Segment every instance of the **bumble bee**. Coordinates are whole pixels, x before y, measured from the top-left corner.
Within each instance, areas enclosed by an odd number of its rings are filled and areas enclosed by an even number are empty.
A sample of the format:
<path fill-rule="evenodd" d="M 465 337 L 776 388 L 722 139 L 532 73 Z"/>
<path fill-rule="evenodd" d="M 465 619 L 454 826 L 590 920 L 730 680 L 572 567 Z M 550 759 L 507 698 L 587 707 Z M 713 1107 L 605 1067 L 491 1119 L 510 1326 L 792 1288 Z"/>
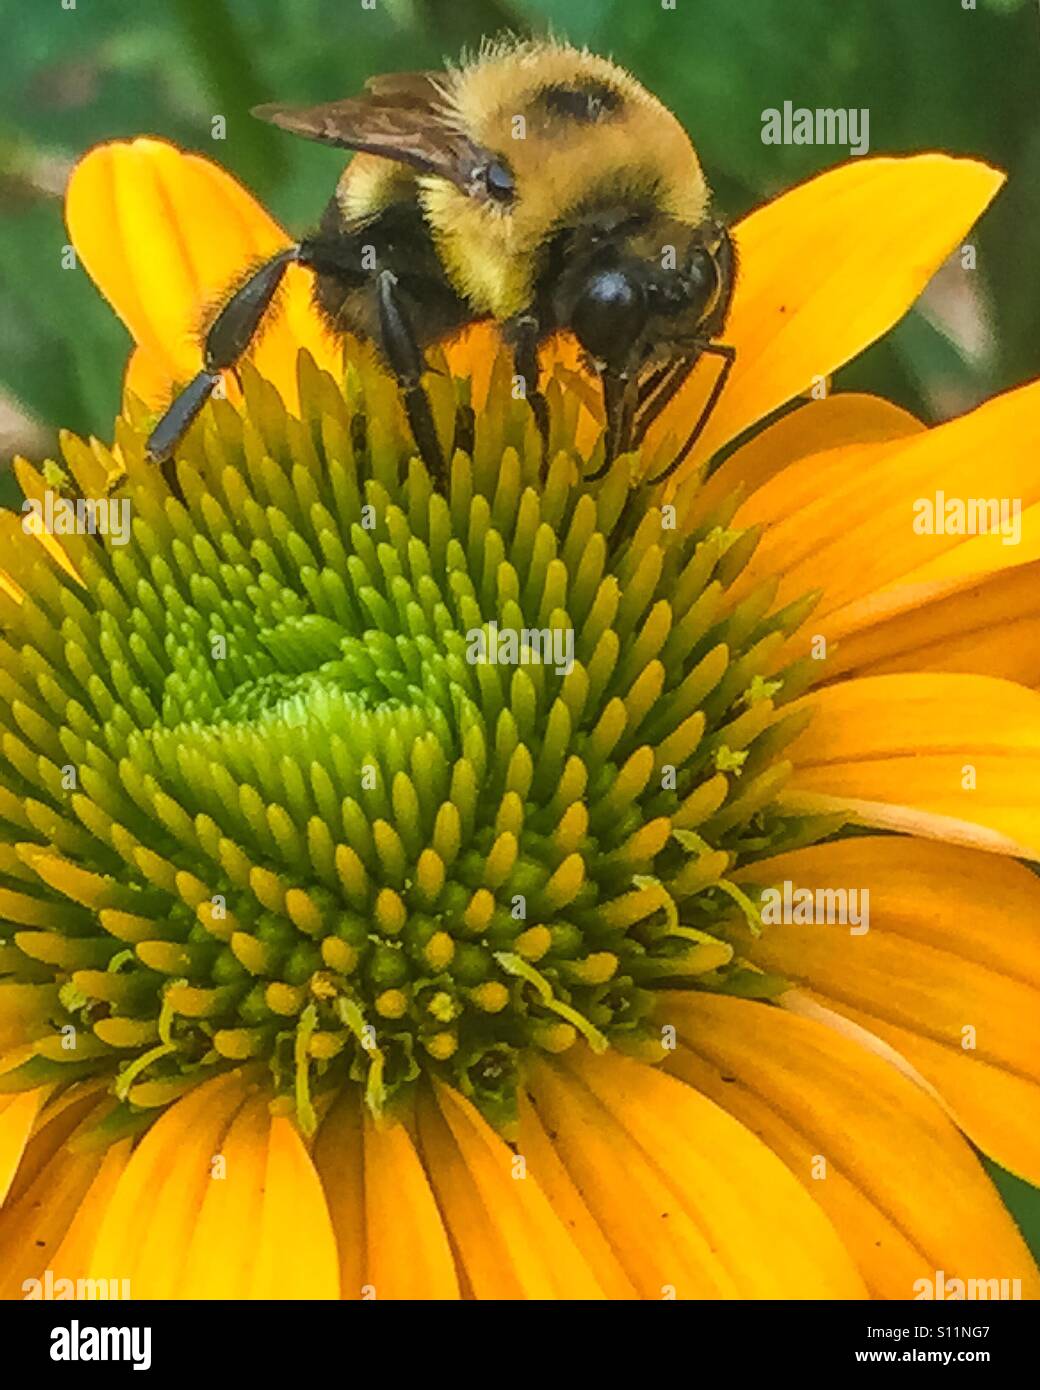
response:
<path fill-rule="evenodd" d="M 628 73 L 610 61 L 554 40 L 508 40 L 484 45 L 477 57 L 444 71 L 399 73 L 372 78 L 360 96 L 313 107 L 261 106 L 253 114 L 299 136 L 355 151 L 316 230 L 252 271 L 216 316 L 204 338 L 204 369 L 175 399 L 148 439 L 149 455 L 172 473 L 171 455 L 220 379 L 248 348 L 290 262 L 313 269 L 315 303 L 333 330 L 370 340 L 396 378 L 419 453 L 438 486 L 445 486 L 446 465 L 422 383 L 425 349 L 479 320 L 494 320 L 511 350 L 544 441 L 548 432 L 547 404 L 539 388 L 538 349 L 556 332 L 572 332 L 602 387 L 605 424 L 601 477 L 620 453 L 635 446 L 705 353 L 722 359 L 712 391 L 686 442 L 655 484 L 671 474 L 702 432 L 734 362 L 734 349 L 717 341 L 725 326 L 736 274 L 736 250 L 725 226 L 709 214 L 709 192 L 695 150 L 675 116 Z"/>

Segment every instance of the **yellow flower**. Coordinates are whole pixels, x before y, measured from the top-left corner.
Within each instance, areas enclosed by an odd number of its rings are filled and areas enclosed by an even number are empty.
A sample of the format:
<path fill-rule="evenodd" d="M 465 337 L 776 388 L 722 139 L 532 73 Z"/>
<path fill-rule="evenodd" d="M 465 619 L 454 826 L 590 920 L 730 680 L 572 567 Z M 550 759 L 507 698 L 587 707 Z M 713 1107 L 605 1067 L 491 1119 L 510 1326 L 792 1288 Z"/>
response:
<path fill-rule="evenodd" d="M 553 408 L 553 466 L 539 484 L 537 435 L 487 328 L 470 331 L 429 381 L 443 434 L 468 391 L 477 414 L 474 454 L 457 453 L 448 498 L 435 494 L 410 448 L 392 386 L 361 347 L 331 342 L 310 307 L 308 272 L 293 266 L 267 331 L 181 450 L 182 506 L 142 456 L 149 419 L 198 368 L 200 317 L 244 267 L 288 239 L 231 178 L 202 159 L 146 139 L 93 150 L 72 176 L 67 219 L 79 255 L 135 337 L 115 446 L 64 438 L 65 468 L 19 466 L 26 494 L 129 498 L 134 536 L 32 536 L 4 517 L 0 934 L 0 1293 L 20 1298 L 30 1278 L 129 1280 L 133 1297 L 912 1297 L 918 1279 L 1016 1279 L 1036 1297 L 1038 1273 L 971 1144 L 1032 1182 L 1040 1178 L 1040 881 L 1018 860 L 1040 858 L 1039 385 L 1026 386 L 934 430 L 880 399 L 839 393 L 805 405 L 705 467 L 729 443 L 849 360 L 901 315 L 1000 187 L 984 165 L 937 155 L 856 161 L 786 194 L 735 229 L 743 261 L 730 328 L 737 367 L 695 455 L 664 493 L 629 489 L 645 465 L 623 458 L 601 484 L 580 480 L 597 435 L 596 403 L 566 342 L 543 361 Z M 1021 499 L 1021 539 L 916 532 L 913 506 L 935 495 Z M 496 621 L 573 638 L 573 666 L 467 662 L 466 637 Z M 762 907 L 774 888 L 869 892 L 869 927 L 771 920 Z M 665 456 L 711 387 L 706 365 L 656 427 L 647 454 Z"/>

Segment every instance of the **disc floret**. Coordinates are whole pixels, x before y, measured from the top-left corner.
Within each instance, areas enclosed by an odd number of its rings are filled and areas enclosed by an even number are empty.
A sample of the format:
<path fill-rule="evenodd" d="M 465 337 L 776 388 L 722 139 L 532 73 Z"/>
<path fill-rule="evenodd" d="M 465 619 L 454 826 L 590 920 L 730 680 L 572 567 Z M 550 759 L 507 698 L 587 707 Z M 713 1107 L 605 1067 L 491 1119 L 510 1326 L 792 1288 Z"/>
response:
<path fill-rule="evenodd" d="M 121 422 L 116 453 L 65 439 L 69 486 L 96 496 L 115 476 L 134 513 L 131 544 L 68 537 L 72 575 L 37 548 L 20 551 L 21 602 L 5 599 L 7 684 L 3 693 L 8 761 L 4 894 L 12 927 L 0 951 L 33 1023 L 29 1055 L 6 1074 L 9 1086 L 98 1074 L 111 1076 L 122 1122 L 133 1124 L 219 1067 L 265 1066 L 306 1129 L 340 1086 L 359 1083 L 372 1110 L 390 1114 L 425 1073 L 455 1085 L 508 1130 L 524 1056 L 584 1045 L 664 1055 L 655 1002 L 662 986 L 756 991 L 726 938 L 726 916 L 750 904 L 729 881 L 734 866 L 818 832 L 775 808 L 786 770 L 778 755 L 802 723 L 781 708 L 805 680 L 800 667 L 777 670 L 779 651 L 810 605 L 773 612 L 768 584 L 735 605 L 726 594 L 754 547 L 754 535 L 729 526 L 733 508 L 700 518 L 694 478 L 672 497 L 636 486 L 658 463 L 623 457 L 601 483 L 583 483 L 576 397 L 551 384 L 553 435 L 547 470 L 527 405 L 511 398 L 506 362 L 496 364 L 472 453 L 456 451 L 447 495 L 438 494 L 410 449 L 389 382 L 360 354 L 349 365 L 346 393 L 301 356 L 301 419 L 247 368 L 243 411 L 217 401 L 189 440 L 180 469 L 184 506 L 144 462 L 142 417 Z M 462 389 L 447 374 L 432 378 L 440 425 L 448 438 Z M 502 633 L 519 633 L 513 660 L 499 660 Z"/>

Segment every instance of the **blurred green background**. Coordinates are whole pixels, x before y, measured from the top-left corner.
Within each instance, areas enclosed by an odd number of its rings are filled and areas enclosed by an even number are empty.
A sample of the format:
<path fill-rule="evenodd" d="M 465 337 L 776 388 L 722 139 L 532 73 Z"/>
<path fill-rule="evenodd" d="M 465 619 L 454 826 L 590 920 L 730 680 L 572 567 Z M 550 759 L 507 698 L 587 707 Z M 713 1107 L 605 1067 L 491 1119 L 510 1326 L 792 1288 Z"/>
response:
<path fill-rule="evenodd" d="M 351 94 L 374 72 L 431 66 L 503 28 L 543 31 L 547 26 L 628 66 L 676 111 L 694 137 L 723 214 L 736 218 L 766 197 L 846 157 L 834 147 L 762 145 L 762 110 L 791 101 L 798 107 L 869 107 L 871 154 L 937 149 L 982 157 L 1009 171 L 1011 182 L 979 229 L 977 272 L 944 271 L 900 326 L 839 375 L 841 388 L 876 390 L 934 422 L 1040 373 L 1040 321 L 1036 280 L 1040 254 L 1040 19 L 1036 0 L 910 0 L 680 0 L 669 11 L 657 0 L 377 0 L 371 11 L 356 0 L 0 0 L 5 79 L 0 92 L 0 502 L 16 502 L 8 461 L 16 452 L 45 456 L 59 426 L 110 438 L 129 339 L 81 269 L 62 270 L 62 194 L 70 167 L 88 147 L 109 138 L 155 133 L 211 156 L 237 174 L 288 227 L 300 231 L 318 218 L 343 162 L 339 152 L 293 139 L 249 117 L 249 106 L 264 100 L 314 102 Z M 1040 1193 L 995 1171 L 1003 1192 L 1035 1248 L 1040 1250 Z M 212 116 L 226 117 L 227 139 L 211 139 Z"/>

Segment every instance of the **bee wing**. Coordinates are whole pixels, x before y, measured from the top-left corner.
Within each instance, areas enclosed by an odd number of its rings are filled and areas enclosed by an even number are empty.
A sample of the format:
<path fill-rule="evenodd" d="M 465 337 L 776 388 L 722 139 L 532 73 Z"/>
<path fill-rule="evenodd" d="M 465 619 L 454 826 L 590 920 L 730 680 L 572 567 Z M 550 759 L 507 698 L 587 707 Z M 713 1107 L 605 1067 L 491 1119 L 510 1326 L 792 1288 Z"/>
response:
<path fill-rule="evenodd" d="M 366 80 L 363 91 L 375 100 L 394 101 L 401 105 L 413 104 L 427 108 L 443 103 L 443 90 L 450 77 L 445 71 L 422 71 L 398 72 L 376 75 Z"/>
<path fill-rule="evenodd" d="M 370 79 L 360 96 L 306 108 L 271 104 L 255 107 L 252 114 L 299 136 L 344 148 L 383 156 L 427 173 L 439 174 L 465 189 L 471 181 L 474 169 L 488 157 L 454 125 L 440 85 L 447 80 L 447 74 L 436 72 L 392 73 Z"/>

